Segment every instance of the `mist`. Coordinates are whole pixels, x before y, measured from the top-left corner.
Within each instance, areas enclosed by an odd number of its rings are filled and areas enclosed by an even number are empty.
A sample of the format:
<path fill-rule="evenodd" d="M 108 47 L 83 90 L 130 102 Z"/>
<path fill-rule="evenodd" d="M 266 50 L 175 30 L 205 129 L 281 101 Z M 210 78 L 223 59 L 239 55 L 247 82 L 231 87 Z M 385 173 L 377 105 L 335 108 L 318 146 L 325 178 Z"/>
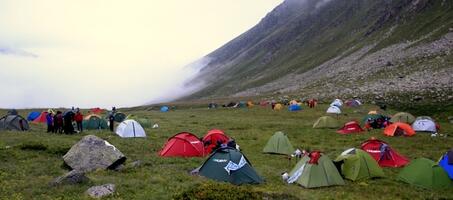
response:
<path fill-rule="evenodd" d="M 186 1 L 174 0 L 136 1 L 129 3 L 122 1 L 90 0 L 71 1 L 49 0 L 45 1 L 23 0 L 6 0 L 0 2 L 0 70 L 0 108 L 27 108 L 68 107 L 74 106 L 83 108 L 98 107 L 108 108 L 112 106 L 123 107 L 138 106 L 143 104 L 170 101 L 189 94 L 203 85 L 186 84 L 210 59 L 204 56 L 255 25 L 267 13 L 283 0 L 252 0 L 248 1 L 236 0 L 222 2 L 206 0 L 194 0 Z"/>

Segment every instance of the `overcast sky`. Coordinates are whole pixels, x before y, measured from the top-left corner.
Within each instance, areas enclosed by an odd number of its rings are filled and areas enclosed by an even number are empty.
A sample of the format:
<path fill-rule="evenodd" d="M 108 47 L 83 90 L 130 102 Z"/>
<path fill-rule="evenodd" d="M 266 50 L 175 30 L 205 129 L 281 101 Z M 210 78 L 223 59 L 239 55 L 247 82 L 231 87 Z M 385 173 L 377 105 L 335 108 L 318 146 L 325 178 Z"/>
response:
<path fill-rule="evenodd" d="M 0 108 L 68 107 L 73 106 L 86 107 L 135 106 L 150 102 L 169 99 L 183 93 L 181 86 L 183 81 L 192 71 L 183 70 L 184 66 L 197 60 L 249 29 L 283 0 L 137 0 L 131 1 L 109 0 L 0 0 Z"/>

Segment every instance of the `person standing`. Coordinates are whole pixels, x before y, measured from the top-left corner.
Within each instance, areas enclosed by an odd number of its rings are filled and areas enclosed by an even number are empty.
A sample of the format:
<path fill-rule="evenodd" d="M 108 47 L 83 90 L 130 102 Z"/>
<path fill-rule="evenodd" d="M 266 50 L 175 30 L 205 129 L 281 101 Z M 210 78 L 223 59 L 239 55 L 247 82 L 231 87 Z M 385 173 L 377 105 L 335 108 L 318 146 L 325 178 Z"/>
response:
<path fill-rule="evenodd" d="M 77 130 L 80 132 L 84 131 L 83 130 L 82 121 L 83 123 L 83 116 L 79 109 L 77 109 L 74 119 L 77 125 Z"/>
<path fill-rule="evenodd" d="M 114 118 L 114 113 L 112 112 L 109 116 L 109 127 L 111 132 L 115 131 L 114 130 L 114 122 L 115 116 Z"/>
<path fill-rule="evenodd" d="M 52 132 L 54 132 L 54 122 L 53 115 L 50 111 L 46 116 L 47 128 L 47 133 Z"/>
<path fill-rule="evenodd" d="M 63 123 L 63 118 L 62 113 L 61 111 L 57 111 L 57 113 L 54 117 L 54 132 L 57 133 L 62 133 Z"/>
<path fill-rule="evenodd" d="M 74 132 L 74 128 L 72 123 L 74 118 L 74 114 L 75 115 L 73 111 L 72 110 L 67 112 L 66 112 L 63 117 L 64 121 L 64 132 L 67 134 L 73 134 Z"/>

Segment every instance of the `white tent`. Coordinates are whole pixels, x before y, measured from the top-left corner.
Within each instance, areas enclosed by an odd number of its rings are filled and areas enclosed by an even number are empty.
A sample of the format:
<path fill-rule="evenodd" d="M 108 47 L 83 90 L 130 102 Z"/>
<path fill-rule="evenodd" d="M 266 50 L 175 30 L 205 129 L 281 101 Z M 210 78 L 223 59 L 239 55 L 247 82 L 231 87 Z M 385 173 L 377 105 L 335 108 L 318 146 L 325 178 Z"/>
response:
<path fill-rule="evenodd" d="M 121 137 L 146 137 L 146 134 L 144 130 L 140 124 L 134 120 L 129 120 L 131 119 L 123 121 L 119 124 L 116 130 L 116 134 L 117 134 Z"/>
<path fill-rule="evenodd" d="M 334 114 L 341 114 L 341 111 L 339 107 L 335 106 L 331 106 L 327 109 L 327 113 Z"/>
<path fill-rule="evenodd" d="M 334 106 L 341 107 L 343 105 L 343 101 L 339 99 L 335 99 L 330 105 L 330 106 Z"/>
<path fill-rule="evenodd" d="M 429 117 L 423 116 L 421 117 L 417 117 L 415 121 L 412 125 L 412 127 L 415 131 L 420 132 L 430 132 L 434 133 L 438 131 L 437 130 L 435 122 Z"/>

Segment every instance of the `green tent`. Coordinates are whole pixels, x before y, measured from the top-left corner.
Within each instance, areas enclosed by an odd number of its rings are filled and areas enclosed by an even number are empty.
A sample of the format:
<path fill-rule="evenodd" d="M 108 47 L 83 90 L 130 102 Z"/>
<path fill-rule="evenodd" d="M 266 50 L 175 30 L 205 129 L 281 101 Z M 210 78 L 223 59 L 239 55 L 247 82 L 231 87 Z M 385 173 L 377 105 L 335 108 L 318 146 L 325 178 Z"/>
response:
<path fill-rule="evenodd" d="M 258 175 L 251 165 L 247 158 L 238 150 L 233 148 L 228 147 L 226 148 L 220 148 L 215 151 L 202 165 L 199 170 L 199 174 L 208 178 L 213 179 L 218 181 L 229 182 L 236 185 L 246 184 L 244 183 L 255 184 L 262 183 L 263 179 Z"/>
<path fill-rule="evenodd" d="M 420 158 L 411 161 L 398 175 L 398 179 L 409 184 L 424 188 L 431 189 L 438 189 L 442 188 L 453 187 L 453 182 L 449 178 L 447 174 L 438 164 L 433 161 L 429 159 L 424 158 Z"/>
<path fill-rule="evenodd" d="M 366 152 L 360 149 L 352 148 L 345 151 L 339 156 L 334 161 L 341 164 L 341 170 L 340 170 L 344 177 L 353 181 L 385 176 L 383 170 L 373 158 Z"/>
<path fill-rule="evenodd" d="M 140 124 L 143 128 L 151 128 L 152 126 L 152 121 L 150 119 L 146 118 L 141 118 L 135 115 L 133 115 L 129 114 L 126 118 L 126 119 L 130 119 L 134 120 Z"/>
<path fill-rule="evenodd" d="M 92 115 L 90 116 L 82 122 L 82 125 L 84 129 L 89 130 L 106 129 L 108 128 L 108 124 L 107 124 L 106 120 L 105 120 L 100 117 L 95 115 Z"/>
<path fill-rule="evenodd" d="M 273 153 L 278 154 L 291 155 L 295 150 L 291 144 L 286 134 L 282 132 L 278 131 L 280 132 L 277 132 L 271 137 L 266 145 L 263 150 L 264 153 Z"/>
<path fill-rule="evenodd" d="M 390 122 L 394 123 L 397 122 L 401 122 L 409 124 L 411 124 L 415 121 L 415 117 L 412 114 L 404 112 L 400 112 L 398 113 L 397 113 L 391 117 Z"/>
<path fill-rule="evenodd" d="M 340 125 L 336 119 L 332 117 L 328 116 L 324 116 L 319 118 L 318 119 L 315 123 L 314 122 L 313 128 L 339 128 L 340 126 Z"/>
<path fill-rule="evenodd" d="M 344 185 L 345 183 L 343 179 L 332 161 L 328 156 L 321 153 L 321 155 L 317 161 L 317 165 L 316 163 L 311 164 L 310 161 L 311 159 L 309 155 L 304 156 L 296 165 L 289 174 L 288 183 L 297 183 L 302 186 L 306 188 L 312 188 L 329 186 L 338 185 Z"/>
<path fill-rule="evenodd" d="M 119 112 L 118 112 L 114 114 L 114 121 L 117 122 L 121 122 L 125 120 L 127 116 L 123 113 Z"/>

